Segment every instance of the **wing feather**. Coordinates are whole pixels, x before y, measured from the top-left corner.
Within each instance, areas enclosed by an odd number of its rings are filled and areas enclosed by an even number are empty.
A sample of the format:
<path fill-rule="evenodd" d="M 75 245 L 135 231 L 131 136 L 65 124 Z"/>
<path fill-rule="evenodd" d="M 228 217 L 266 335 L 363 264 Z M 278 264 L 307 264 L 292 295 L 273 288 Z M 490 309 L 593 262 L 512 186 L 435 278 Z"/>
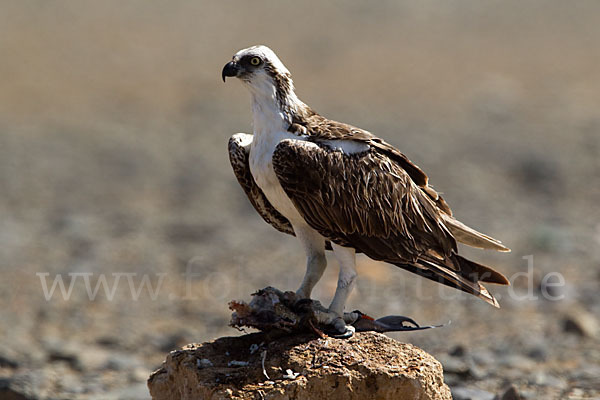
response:
<path fill-rule="evenodd" d="M 419 186 L 402 166 L 379 148 L 373 147 L 363 153 L 349 154 L 331 149 L 317 141 L 309 143 L 298 140 L 284 140 L 277 147 L 273 156 L 273 168 L 284 190 L 309 225 L 330 240 L 341 245 L 349 245 L 374 259 L 391 263 L 428 278 L 478 296 L 493 305 L 497 305 L 496 301 L 478 281 L 485 281 L 504 284 L 508 282 L 503 276 L 490 268 L 469 261 L 457 255 L 456 241 L 442 216 L 446 211 L 438 207 L 437 200 Z M 494 271 L 483 279 L 480 273 Z"/>
<path fill-rule="evenodd" d="M 407 157 L 392 145 L 377 137 L 368 131 L 343 123 L 325 118 L 309 108 L 305 110 L 302 119 L 295 119 L 288 129 L 292 132 L 303 135 L 309 135 L 310 139 L 316 141 L 333 140 L 351 140 L 361 142 L 376 148 L 381 152 L 389 157 L 392 161 L 398 165 L 409 175 L 413 182 L 419 186 L 436 204 L 441 211 L 451 216 L 452 212 L 448 205 L 444 200 L 428 183 L 428 176 L 415 164 Z"/>
<path fill-rule="evenodd" d="M 511 251 L 499 241 L 473 229 L 452 218 L 452 211 L 444 199 L 429 185 L 427 175 L 406 156 L 393 146 L 369 132 L 351 125 L 327 119 L 310 109 L 306 109 L 301 120 L 297 119 L 290 127 L 290 131 L 307 135 L 314 141 L 335 140 L 350 140 L 364 143 L 379 150 L 383 154 L 387 155 L 391 161 L 402 168 L 415 184 L 433 201 L 444 217 L 444 221 L 457 241 L 475 247 L 506 252 Z M 381 165 L 392 175 L 400 179 L 389 167 L 388 162 Z"/>
<path fill-rule="evenodd" d="M 230 162 L 236 177 L 238 181 L 254 208 L 265 221 L 281 232 L 295 236 L 293 228 L 289 221 L 273 207 L 255 181 L 250 171 L 249 162 L 249 151 L 253 136 L 248 134 L 239 133 L 232 136 L 229 141 L 228 146 Z"/>

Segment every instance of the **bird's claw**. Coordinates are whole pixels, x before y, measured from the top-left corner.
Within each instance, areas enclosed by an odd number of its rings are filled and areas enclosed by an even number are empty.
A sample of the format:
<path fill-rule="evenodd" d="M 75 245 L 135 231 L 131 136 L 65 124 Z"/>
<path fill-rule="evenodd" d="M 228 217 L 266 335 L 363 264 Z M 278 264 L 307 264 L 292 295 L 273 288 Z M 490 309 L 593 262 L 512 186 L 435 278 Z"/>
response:
<path fill-rule="evenodd" d="M 347 325 L 344 323 L 343 327 L 341 326 L 334 326 L 335 332 L 326 331 L 327 335 L 334 338 L 341 339 L 347 339 L 353 336 L 356 330 L 352 325 Z"/>
<path fill-rule="evenodd" d="M 336 338 L 344 339 L 352 337 L 356 329 L 352 325 L 361 315 L 354 313 L 346 313 L 342 316 L 340 316 L 336 313 L 325 309 L 322 310 L 316 310 L 315 315 L 318 323 L 325 327 L 324 331 L 328 336 Z"/>

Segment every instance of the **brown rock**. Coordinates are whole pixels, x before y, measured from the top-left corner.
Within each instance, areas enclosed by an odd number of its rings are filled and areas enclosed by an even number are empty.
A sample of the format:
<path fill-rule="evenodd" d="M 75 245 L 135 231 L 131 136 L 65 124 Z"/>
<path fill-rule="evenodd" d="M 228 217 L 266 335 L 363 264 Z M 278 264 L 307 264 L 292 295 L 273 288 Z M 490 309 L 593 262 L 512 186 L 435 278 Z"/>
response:
<path fill-rule="evenodd" d="M 600 325 L 594 315 L 581 308 L 574 308 L 568 311 L 570 312 L 564 320 L 563 328 L 567 332 L 571 332 L 581 336 L 593 338 L 598 336 L 600 329 Z"/>
<path fill-rule="evenodd" d="M 500 400 L 521 400 L 521 397 L 518 391 L 514 385 L 511 385 L 506 389 L 502 395 L 497 397 Z"/>
<path fill-rule="evenodd" d="M 355 334 L 351 339 L 318 338 L 310 334 L 287 335 L 276 338 L 272 335 L 258 333 L 237 337 L 227 337 L 203 344 L 191 344 L 170 353 L 160 369 L 151 374 L 147 384 L 154 400 L 177 399 L 344 399 L 451 399 L 450 389 L 444 384 L 441 364 L 426 352 L 410 344 L 401 343 L 381 334 L 369 332 Z"/>

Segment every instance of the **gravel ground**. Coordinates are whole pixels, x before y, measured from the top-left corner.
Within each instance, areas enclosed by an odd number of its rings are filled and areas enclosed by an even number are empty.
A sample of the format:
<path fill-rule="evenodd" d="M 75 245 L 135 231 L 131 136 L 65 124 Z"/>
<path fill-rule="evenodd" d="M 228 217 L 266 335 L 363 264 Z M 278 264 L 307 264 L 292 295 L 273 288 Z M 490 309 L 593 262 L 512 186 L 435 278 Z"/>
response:
<path fill-rule="evenodd" d="M 0 20 L 0 180 L 0 300 L 0 397 L 21 399 L 133 399 L 149 397 L 145 381 L 172 348 L 238 332 L 228 327 L 228 300 L 247 299 L 254 290 L 268 285 L 295 290 L 303 274 L 303 253 L 297 242 L 265 225 L 250 207 L 227 164 L 226 143 L 232 133 L 250 130 L 249 97 L 240 84 L 220 82 L 220 70 L 236 50 L 261 41 L 275 49 L 294 74 L 300 97 L 326 116 L 366 128 L 394 143 L 430 175 L 432 184 L 442 192 L 460 220 L 500 239 L 514 250 L 506 255 L 464 248 L 465 255 L 496 267 L 511 278 L 511 288 L 492 288 L 503 308 L 496 310 L 479 300 L 418 278 L 391 266 L 359 258 L 359 283 L 347 306 L 375 316 L 403 314 L 425 324 L 452 323 L 437 330 L 389 336 L 419 346 L 441 360 L 455 399 L 490 399 L 512 387 L 525 399 L 600 398 L 600 207 L 600 76 L 598 2 L 460 2 L 386 2 L 374 9 L 365 5 L 309 2 L 276 6 L 263 1 L 218 3 L 137 1 L 123 2 L 4 2 Z M 329 269 L 313 295 L 327 303 L 335 290 L 336 266 Z M 64 279 L 64 297 L 58 284 L 52 289 L 56 277 Z"/>

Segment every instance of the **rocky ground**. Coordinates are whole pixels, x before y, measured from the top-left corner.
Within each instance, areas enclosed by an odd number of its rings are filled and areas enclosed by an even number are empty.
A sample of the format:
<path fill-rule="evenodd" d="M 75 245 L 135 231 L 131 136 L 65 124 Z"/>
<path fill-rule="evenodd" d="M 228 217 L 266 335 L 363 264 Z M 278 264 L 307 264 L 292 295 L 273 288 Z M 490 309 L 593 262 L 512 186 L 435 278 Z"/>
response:
<path fill-rule="evenodd" d="M 376 317 L 397 314 L 409 316 L 424 324 L 452 323 L 435 331 L 389 334 L 400 341 L 415 344 L 441 360 L 455 399 L 489 399 L 512 384 L 523 398 L 598 398 L 600 394 L 600 207 L 600 76 L 598 6 L 596 2 L 501 2 L 429 3 L 387 2 L 376 9 L 358 5 L 336 6 L 312 2 L 273 8 L 270 3 L 134 2 L 124 4 L 37 1 L 6 3 L 0 16 L 0 213 L 0 399 L 148 399 L 145 381 L 170 351 L 184 345 L 239 333 L 228 326 L 230 299 L 248 300 L 251 292 L 269 285 L 294 290 L 302 279 L 305 260 L 297 242 L 274 231 L 255 214 L 232 175 L 225 150 L 230 134 L 251 129 L 248 95 L 240 84 L 220 82 L 220 69 L 237 49 L 262 41 L 275 49 L 293 72 L 300 97 L 327 116 L 369 129 L 397 146 L 426 171 L 462 221 L 504 241 L 514 251 L 506 255 L 461 248 L 468 257 L 494 266 L 511 278 L 511 288 L 489 287 L 499 298 L 501 309 L 386 265 L 359 258 L 359 280 L 348 306 Z M 336 287 L 336 261 L 330 257 L 330 266 L 313 295 L 327 305 Z"/>

